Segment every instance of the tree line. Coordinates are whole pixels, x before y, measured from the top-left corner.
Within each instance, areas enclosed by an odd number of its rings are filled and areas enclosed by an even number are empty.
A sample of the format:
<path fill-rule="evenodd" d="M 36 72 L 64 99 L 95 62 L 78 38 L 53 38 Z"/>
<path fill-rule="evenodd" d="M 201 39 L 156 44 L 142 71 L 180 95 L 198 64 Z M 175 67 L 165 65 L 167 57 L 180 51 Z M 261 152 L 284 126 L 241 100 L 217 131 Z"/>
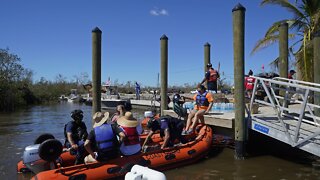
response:
<path fill-rule="evenodd" d="M 21 59 L 15 54 L 10 53 L 8 48 L 6 49 L 0 49 L 0 111 L 13 111 L 19 108 L 40 104 L 57 103 L 59 98 L 62 94 L 69 95 L 71 89 L 77 89 L 79 94 L 88 93 L 83 85 L 91 82 L 87 73 L 81 73 L 80 76 L 74 76 L 74 81 L 67 81 L 67 78 L 60 74 L 56 76 L 55 80 L 51 81 L 41 77 L 39 81 L 33 82 L 33 77 L 34 73 L 32 70 L 25 68 L 21 65 Z M 132 80 L 125 83 L 119 83 L 118 80 L 114 80 L 113 85 L 118 86 L 119 93 L 129 93 L 127 94 L 135 93 L 135 84 Z M 168 93 L 185 92 L 189 92 L 196 89 L 196 83 L 190 84 L 186 83 L 182 86 L 174 86 L 168 87 Z M 151 93 L 151 91 L 156 90 L 160 91 L 160 87 L 145 86 L 141 88 L 141 93 L 147 92 Z"/>
<path fill-rule="evenodd" d="M 43 77 L 37 82 L 33 84 L 33 71 L 29 69 L 25 68 L 21 65 L 21 59 L 15 54 L 10 53 L 8 48 L 6 49 L 0 49 L 0 111 L 13 111 L 20 107 L 24 107 L 37 104 L 49 103 L 57 101 L 59 96 L 66 93 L 70 92 L 70 89 L 76 87 L 78 83 L 72 82 L 68 82 L 61 76 L 63 75 L 58 75 L 55 81 L 48 81 Z"/>

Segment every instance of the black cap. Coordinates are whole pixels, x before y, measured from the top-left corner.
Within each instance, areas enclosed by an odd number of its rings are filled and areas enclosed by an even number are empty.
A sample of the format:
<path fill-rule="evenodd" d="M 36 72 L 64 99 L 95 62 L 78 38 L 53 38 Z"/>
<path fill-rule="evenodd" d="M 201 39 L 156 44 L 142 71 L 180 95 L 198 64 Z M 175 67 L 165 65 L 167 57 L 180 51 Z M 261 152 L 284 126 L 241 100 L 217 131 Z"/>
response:
<path fill-rule="evenodd" d="M 207 67 L 212 67 L 212 65 L 213 64 L 209 63 L 208 62 Z"/>
<path fill-rule="evenodd" d="M 152 118 L 148 121 L 147 126 L 147 127 L 153 131 L 160 130 L 160 123 L 155 119 Z"/>

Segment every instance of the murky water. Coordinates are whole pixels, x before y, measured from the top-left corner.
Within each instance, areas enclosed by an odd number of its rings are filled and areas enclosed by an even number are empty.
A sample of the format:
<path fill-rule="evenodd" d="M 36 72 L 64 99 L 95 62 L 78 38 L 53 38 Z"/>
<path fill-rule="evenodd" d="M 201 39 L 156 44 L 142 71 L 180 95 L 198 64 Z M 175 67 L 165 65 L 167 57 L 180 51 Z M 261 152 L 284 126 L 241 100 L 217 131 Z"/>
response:
<path fill-rule="evenodd" d="M 206 158 L 195 164 L 167 171 L 164 172 L 168 179 L 186 180 L 187 179 L 209 179 L 226 180 L 231 179 L 240 180 L 253 179 L 298 180 L 309 180 L 320 179 L 320 170 L 311 165 L 315 158 L 308 154 L 303 153 L 294 150 L 288 146 L 255 134 L 253 141 L 248 147 L 248 158 L 245 160 L 234 160 L 234 150 L 229 148 L 216 148 L 211 151 Z M 65 103 L 56 105 L 44 106 L 38 106 L 12 113 L 4 113 L 0 114 L 0 140 L 1 144 L 0 153 L 0 179 L 27 179 L 31 176 L 24 176 L 16 174 L 16 164 L 21 158 L 24 148 L 29 145 L 41 134 L 46 133 L 51 133 L 58 139 L 63 139 L 63 130 L 64 124 L 70 120 L 70 112 L 75 109 L 79 108 L 84 111 L 84 120 L 90 131 L 91 123 L 91 106 L 77 104 Z M 143 111 L 133 110 L 135 116 L 139 118 L 143 117 Z"/>

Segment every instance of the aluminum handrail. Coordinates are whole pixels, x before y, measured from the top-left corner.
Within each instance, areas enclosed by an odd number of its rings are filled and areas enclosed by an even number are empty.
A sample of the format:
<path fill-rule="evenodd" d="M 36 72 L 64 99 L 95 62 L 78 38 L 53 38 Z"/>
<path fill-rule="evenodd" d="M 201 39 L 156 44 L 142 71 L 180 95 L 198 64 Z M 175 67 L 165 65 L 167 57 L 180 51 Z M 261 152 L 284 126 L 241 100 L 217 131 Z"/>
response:
<path fill-rule="evenodd" d="M 315 98 L 314 94 L 320 94 L 320 84 L 290 79 L 278 77 L 271 79 L 264 78 L 252 76 L 255 80 L 249 111 L 253 108 L 253 103 L 256 103 L 271 107 L 273 108 L 290 144 L 294 147 L 298 146 L 315 137 L 320 134 L 320 117 L 314 114 L 313 111 L 314 108 L 320 108 L 320 104 L 315 104 L 310 100 L 310 96 L 311 97 Z M 301 127 L 304 122 L 310 125 L 315 127 L 315 132 L 310 134 L 308 137 L 300 138 L 300 133 Z M 292 102 L 296 103 L 301 104 L 298 114 L 298 117 L 288 113 L 290 112 L 294 112 L 290 110 L 286 104 L 288 102 Z M 256 94 L 259 89 L 258 86 L 264 90 L 267 96 L 269 102 L 262 101 L 256 98 Z M 290 135 L 289 128 L 284 121 L 285 118 L 289 118 L 292 120 L 298 121 L 297 122 L 295 129 L 290 128 L 291 132 L 294 130 L 293 135 L 294 136 Z M 303 101 L 292 99 L 292 95 L 296 93 Z M 284 93 L 277 93 L 277 91 L 281 91 Z M 254 114 L 249 116 L 254 117 Z M 309 119 L 304 118 L 309 116 Z M 296 89 L 300 89 L 297 92 Z M 306 114 L 307 111 L 310 114 Z"/>
<path fill-rule="evenodd" d="M 296 84 L 299 84 L 305 86 L 311 86 L 320 88 L 320 84 L 316 83 L 309 82 L 303 81 L 292 79 L 285 78 L 281 77 L 274 77 L 273 80 L 279 80 L 289 82 Z"/>

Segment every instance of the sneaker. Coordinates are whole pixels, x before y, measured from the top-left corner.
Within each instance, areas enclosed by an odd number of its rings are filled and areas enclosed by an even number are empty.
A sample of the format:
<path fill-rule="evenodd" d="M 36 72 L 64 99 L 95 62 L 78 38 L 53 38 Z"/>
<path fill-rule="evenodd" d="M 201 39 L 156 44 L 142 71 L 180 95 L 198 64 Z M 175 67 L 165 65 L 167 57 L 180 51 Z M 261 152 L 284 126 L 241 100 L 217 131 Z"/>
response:
<path fill-rule="evenodd" d="M 192 134 L 193 133 L 193 129 L 189 129 L 186 133 L 186 135 Z"/>
<path fill-rule="evenodd" d="M 182 135 L 187 135 L 187 131 L 185 130 L 183 130 L 181 134 Z"/>

